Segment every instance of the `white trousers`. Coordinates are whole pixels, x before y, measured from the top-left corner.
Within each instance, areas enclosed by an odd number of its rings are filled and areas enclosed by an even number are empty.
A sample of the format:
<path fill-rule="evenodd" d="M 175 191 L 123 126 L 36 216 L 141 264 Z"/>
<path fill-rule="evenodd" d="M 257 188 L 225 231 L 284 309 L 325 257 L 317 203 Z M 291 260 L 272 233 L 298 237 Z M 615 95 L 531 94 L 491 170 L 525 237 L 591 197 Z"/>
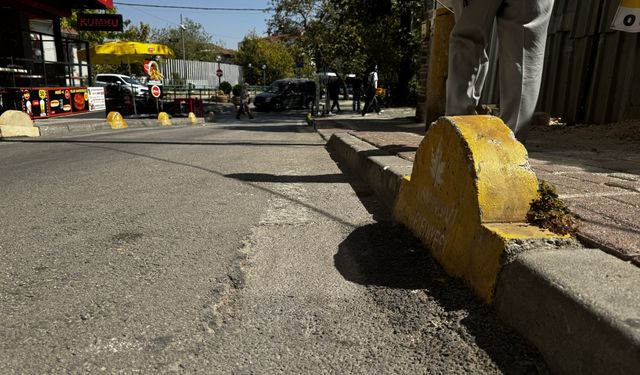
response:
<path fill-rule="evenodd" d="M 523 142 L 526 138 L 537 102 L 540 89 L 548 24 L 553 6 L 553 0 L 453 0 L 456 23 L 450 36 L 446 107 L 446 115 L 462 115 L 475 113 L 487 74 L 489 61 L 487 53 L 494 21 L 496 20 L 499 45 L 500 116 L 514 133 L 517 139 Z"/>

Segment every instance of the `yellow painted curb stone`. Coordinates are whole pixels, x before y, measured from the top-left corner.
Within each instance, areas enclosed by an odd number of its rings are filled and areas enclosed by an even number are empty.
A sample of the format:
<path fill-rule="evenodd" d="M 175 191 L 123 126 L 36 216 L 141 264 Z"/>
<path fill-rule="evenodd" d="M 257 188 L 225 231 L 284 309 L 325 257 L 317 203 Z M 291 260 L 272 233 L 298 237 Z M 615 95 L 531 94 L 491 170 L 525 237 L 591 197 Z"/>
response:
<path fill-rule="evenodd" d="M 198 120 L 196 116 L 193 112 L 189 112 L 188 117 L 191 123 L 195 125 L 196 124 L 198 124 Z"/>
<path fill-rule="evenodd" d="M 112 111 L 107 116 L 107 121 L 112 129 L 124 129 L 128 128 L 128 126 L 122 115 L 118 112 Z"/>
<path fill-rule="evenodd" d="M 172 122 L 170 117 L 168 113 L 164 112 L 160 112 L 158 115 L 158 119 L 159 123 L 163 126 L 172 126 Z"/>
<path fill-rule="evenodd" d="M 37 137 L 41 135 L 38 127 L 34 126 L 33 122 L 30 116 L 21 111 L 13 110 L 6 110 L 0 117 L 0 137 L 4 138 L 24 136 L 31 137 Z"/>
<path fill-rule="evenodd" d="M 404 224 L 429 248 L 448 273 L 464 279 L 486 302 L 491 302 L 495 285 L 502 263 L 503 254 L 512 241 L 560 237 L 552 233 L 526 224 L 526 215 L 531 201 L 537 197 L 537 179 L 529 164 L 526 149 L 516 139 L 508 127 L 498 118 L 490 116 L 457 116 L 441 118 L 429 128 L 417 151 L 411 177 L 405 177 L 394 209 L 394 218 Z"/>

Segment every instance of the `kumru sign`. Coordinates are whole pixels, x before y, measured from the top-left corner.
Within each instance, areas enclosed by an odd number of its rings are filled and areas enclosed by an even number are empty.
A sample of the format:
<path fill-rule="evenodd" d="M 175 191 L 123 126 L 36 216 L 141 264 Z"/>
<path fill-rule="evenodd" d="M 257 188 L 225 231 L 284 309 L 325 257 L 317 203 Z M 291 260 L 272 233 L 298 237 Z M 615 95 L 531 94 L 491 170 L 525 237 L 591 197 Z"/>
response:
<path fill-rule="evenodd" d="M 77 29 L 87 31 L 123 31 L 123 17 L 119 14 L 88 14 L 80 13 L 77 17 Z"/>
<path fill-rule="evenodd" d="M 617 30 L 628 32 L 640 32 L 640 0 L 621 0 L 619 7 L 613 20 L 611 28 Z"/>

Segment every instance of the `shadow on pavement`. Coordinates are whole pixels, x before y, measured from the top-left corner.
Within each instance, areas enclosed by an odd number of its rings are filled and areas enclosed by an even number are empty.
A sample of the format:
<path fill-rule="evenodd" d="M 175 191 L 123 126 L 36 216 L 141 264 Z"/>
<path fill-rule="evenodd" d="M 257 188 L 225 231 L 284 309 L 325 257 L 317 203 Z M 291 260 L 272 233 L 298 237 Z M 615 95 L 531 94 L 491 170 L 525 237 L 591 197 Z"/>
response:
<path fill-rule="evenodd" d="M 386 309 L 389 321 L 398 332 L 424 335 L 422 342 L 427 346 L 448 344 L 443 348 L 436 349 L 451 351 L 451 355 L 464 355 L 456 351 L 460 344 L 458 340 L 476 342 L 505 374 L 543 374 L 548 372 L 540 353 L 519 335 L 499 321 L 492 307 L 481 302 L 462 281 L 448 276 L 416 238 L 403 226 L 387 222 L 364 225 L 356 229 L 339 245 L 338 251 L 334 256 L 335 267 L 346 280 L 369 287 L 368 291 L 379 306 Z M 443 340 L 433 344 L 428 338 L 435 336 Z M 452 327 L 441 326 L 442 322 L 454 322 Z M 440 308 L 434 308 L 431 300 L 436 300 Z M 426 346 L 427 351 L 437 350 Z"/>

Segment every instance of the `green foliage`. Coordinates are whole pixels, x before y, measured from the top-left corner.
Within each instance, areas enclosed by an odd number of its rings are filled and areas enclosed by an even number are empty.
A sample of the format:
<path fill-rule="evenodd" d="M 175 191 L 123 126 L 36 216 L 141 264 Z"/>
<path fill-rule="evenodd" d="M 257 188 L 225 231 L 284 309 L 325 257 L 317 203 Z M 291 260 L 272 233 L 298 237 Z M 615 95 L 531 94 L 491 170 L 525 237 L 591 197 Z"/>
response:
<path fill-rule="evenodd" d="M 396 102 L 405 103 L 412 97 L 410 83 L 415 77 L 419 67 L 419 58 L 421 37 L 421 23 L 426 14 L 426 2 L 422 0 L 272 0 L 274 14 L 268 23 L 270 32 L 278 36 L 287 35 L 293 38 L 294 44 L 311 56 L 316 63 L 319 71 L 330 70 L 342 75 L 350 73 L 363 74 L 375 63 L 379 66 L 380 84 L 391 89 Z"/>
<path fill-rule="evenodd" d="M 232 85 L 227 81 L 222 81 L 219 86 L 219 90 L 222 90 L 226 96 L 227 95 L 232 92 Z"/>
<path fill-rule="evenodd" d="M 578 224 L 576 219 L 571 213 L 567 206 L 558 196 L 555 187 L 541 180 L 539 184 L 538 192 L 539 194 L 538 198 L 532 201 L 530 205 L 530 209 L 527 215 L 527 221 L 531 224 L 548 230 L 554 233 L 564 235 L 575 235 L 578 228 Z"/>
<path fill-rule="evenodd" d="M 155 29 L 151 32 L 151 37 L 155 42 L 165 44 L 172 48 L 178 58 L 183 58 L 183 42 L 184 44 L 184 56 L 186 60 L 207 61 L 215 61 L 218 51 L 213 48 L 211 36 L 205 32 L 202 25 L 186 17 L 183 21 L 185 28 L 183 31 L 180 26 Z"/>
<path fill-rule="evenodd" d="M 231 91 L 232 91 L 233 96 L 240 96 L 240 95 L 242 91 L 242 86 L 243 85 L 238 84 L 234 85 Z"/>
<path fill-rule="evenodd" d="M 295 67 L 294 58 L 291 53 L 289 48 L 282 42 L 270 39 L 259 37 L 253 32 L 241 41 L 235 59 L 236 64 L 242 66 L 244 71 L 244 78 L 246 82 L 252 85 L 262 85 L 263 83 L 268 84 L 274 80 L 294 76 L 295 72 L 294 67 Z"/>

